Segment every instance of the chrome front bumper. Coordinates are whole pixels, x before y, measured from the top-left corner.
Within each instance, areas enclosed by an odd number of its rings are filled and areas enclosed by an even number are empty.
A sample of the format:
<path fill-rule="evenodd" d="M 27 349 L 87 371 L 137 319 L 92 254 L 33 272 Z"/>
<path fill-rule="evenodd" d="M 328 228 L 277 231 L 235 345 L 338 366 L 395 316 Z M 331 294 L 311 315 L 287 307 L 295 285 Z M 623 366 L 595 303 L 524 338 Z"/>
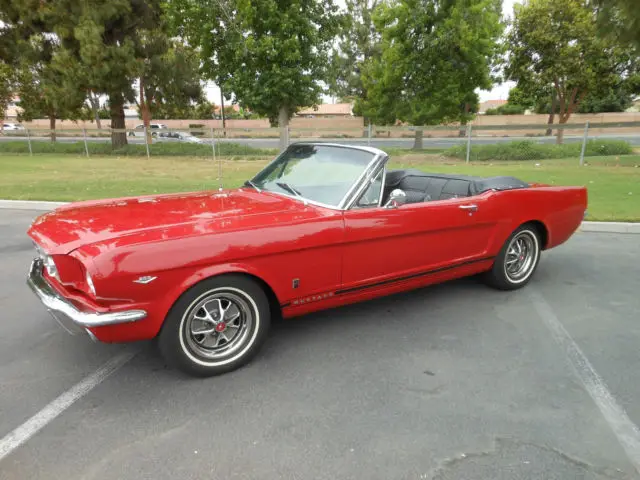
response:
<path fill-rule="evenodd" d="M 87 332 L 87 328 L 134 322 L 144 319 L 148 314 L 143 310 L 130 310 L 104 313 L 94 312 L 84 312 L 79 310 L 55 290 L 43 276 L 43 262 L 39 257 L 32 261 L 27 283 L 52 315 L 65 330 L 72 334 Z"/>

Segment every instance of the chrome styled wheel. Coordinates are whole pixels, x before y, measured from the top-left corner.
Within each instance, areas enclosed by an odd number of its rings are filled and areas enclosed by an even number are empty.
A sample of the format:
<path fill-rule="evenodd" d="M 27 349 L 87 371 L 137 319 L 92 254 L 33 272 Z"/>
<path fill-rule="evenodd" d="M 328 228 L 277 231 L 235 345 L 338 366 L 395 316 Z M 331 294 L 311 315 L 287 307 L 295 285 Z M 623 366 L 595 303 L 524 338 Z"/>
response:
<path fill-rule="evenodd" d="M 523 230 L 513 237 L 507 248 L 504 264 L 504 271 L 509 280 L 515 283 L 523 282 L 531 274 L 536 263 L 539 249 L 537 236 L 532 232 L 528 230 Z"/>
<path fill-rule="evenodd" d="M 490 286 L 502 290 L 514 290 L 522 287 L 528 283 L 536 269 L 540 259 L 542 244 L 540 239 L 544 233 L 538 225 L 528 223 L 517 228 L 504 243 L 490 270 L 485 273 L 483 277 Z"/>
<path fill-rule="evenodd" d="M 158 337 L 158 345 L 163 355 L 169 364 L 195 376 L 212 376 L 232 371 L 248 363 L 259 350 L 266 339 L 270 325 L 271 310 L 268 298 L 262 286 L 254 280 L 241 274 L 225 274 L 201 281 L 183 294 L 169 311 Z"/>
<path fill-rule="evenodd" d="M 196 303 L 187 313 L 183 326 L 187 346 L 195 354 L 206 358 L 217 359 L 231 355 L 246 343 L 253 329 L 254 321 L 253 309 L 246 299 L 234 292 L 224 291 L 210 294 Z"/>

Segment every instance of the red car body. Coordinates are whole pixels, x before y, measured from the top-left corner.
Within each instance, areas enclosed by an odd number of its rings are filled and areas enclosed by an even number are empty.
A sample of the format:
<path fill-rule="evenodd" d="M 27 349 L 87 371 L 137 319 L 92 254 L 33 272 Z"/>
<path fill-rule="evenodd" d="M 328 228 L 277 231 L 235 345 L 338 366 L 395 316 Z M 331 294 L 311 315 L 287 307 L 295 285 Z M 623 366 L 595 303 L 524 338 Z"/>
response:
<path fill-rule="evenodd" d="M 102 313 L 141 310 L 147 315 L 136 321 L 87 328 L 91 335 L 103 342 L 127 342 L 153 338 L 158 334 L 171 307 L 183 293 L 201 280 L 224 273 L 237 272 L 253 277 L 264 287 L 273 306 L 287 318 L 487 271 L 510 234 L 520 225 L 532 222 L 540 228 L 543 250 L 555 247 L 569 239 L 582 222 L 587 204 L 587 190 L 582 187 L 531 185 L 527 188 L 486 191 L 476 196 L 407 204 L 395 209 L 338 210 L 304 202 L 299 199 L 249 187 L 218 191 L 159 195 L 70 203 L 38 218 L 28 230 L 29 237 L 56 262 L 57 274 L 43 273 L 45 281 L 79 311 Z M 471 211 L 464 207 L 472 201 L 475 208 Z"/>

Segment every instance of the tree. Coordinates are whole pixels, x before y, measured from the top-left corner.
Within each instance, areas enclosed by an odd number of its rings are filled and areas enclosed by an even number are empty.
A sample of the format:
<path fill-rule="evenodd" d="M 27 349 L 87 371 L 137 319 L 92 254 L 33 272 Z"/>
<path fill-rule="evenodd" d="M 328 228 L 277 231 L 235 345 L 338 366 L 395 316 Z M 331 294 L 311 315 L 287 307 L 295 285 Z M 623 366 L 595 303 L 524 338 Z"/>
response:
<path fill-rule="evenodd" d="M 382 0 L 346 0 L 346 14 L 340 18 L 338 39 L 339 43 L 331 58 L 330 73 L 328 81 L 330 92 L 338 96 L 344 101 L 354 101 L 354 113 L 357 115 L 361 114 L 361 102 L 367 99 L 367 91 L 363 83 L 362 76 L 363 65 L 376 56 L 380 54 L 380 38 L 373 21 L 373 14 Z"/>
<path fill-rule="evenodd" d="M 49 118 L 50 139 L 53 143 L 56 139 L 56 120 L 77 120 L 83 117 L 83 113 L 86 97 L 86 90 L 83 85 L 85 79 L 81 74 L 75 77 L 73 84 L 70 84 L 63 64 L 59 64 L 56 60 L 59 50 L 54 40 L 43 34 L 35 34 L 30 36 L 29 41 L 25 42 L 21 50 L 21 59 L 17 65 L 18 91 L 20 98 L 19 106 L 22 111 L 18 117 L 20 121 L 26 120 L 30 121 L 37 118 Z"/>
<path fill-rule="evenodd" d="M 139 98 L 137 104 L 148 133 L 147 140 L 151 144 L 150 120 L 161 109 L 165 111 L 169 110 L 185 112 L 189 112 L 192 101 L 203 101 L 203 91 L 199 76 L 199 63 L 198 58 L 194 51 L 176 42 L 167 48 L 168 40 L 164 33 L 157 31 L 153 36 L 148 36 L 143 44 L 142 72 L 138 82 Z"/>
<path fill-rule="evenodd" d="M 516 81 L 521 88 L 537 91 L 552 89 L 556 97 L 560 124 L 566 124 L 574 112 L 578 111 L 587 94 L 599 95 L 622 77 L 627 76 L 634 63 L 634 53 L 628 48 L 612 42 L 610 38 L 598 36 L 596 18 L 593 11 L 584 0 L 531 0 L 523 5 L 515 4 L 513 27 L 508 36 L 510 50 L 506 73 L 509 78 Z M 557 143 L 563 143 L 563 129 L 558 129 Z"/>
<path fill-rule="evenodd" d="M 337 30 L 336 8 L 332 0 L 290 0 L 285 2 L 276 0 L 176 0 L 171 7 L 182 25 L 176 29 L 193 45 L 198 47 L 207 77 L 215 81 L 226 92 L 232 91 L 239 104 L 267 117 L 273 126 L 287 127 L 290 118 L 298 108 L 317 104 L 323 90 L 319 82 L 326 80 L 330 44 Z M 285 139 L 281 135 L 281 148 Z"/>
<path fill-rule="evenodd" d="M 475 89 L 490 89 L 492 84 L 492 67 L 500 51 L 498 40 L 504 27 L 500 21 L 501 0 L 397 0 L 388 4 L 382 3 L 374 15 L 374 22 L 381 35 L 381 54 L 363 67 L 363 82 L 369 96 L 363 103 L 363 114 L 370 116 L 377 123 L 389 124 L 398 120 L 416 125 L 427 125 L 459 121 L 464 123 L 473 117 L 473 106 L 478 102 Z M 422 148 L 422 131 L 418 128 L 414 148 Z"/>
<path fill-rule="evenodd" d="M 0 60 L 0 121 L 4 120 L 9 102 L 13 99 L 14 94 L 16 90 L 14 72 L 10 65 L 7 64 Z M 3 130 L 4 122 L 0 126 L 0 133 Z"/>
<path fill-rule="evenodd" d="M 612 35 L 620 41 L 633 44 L 640 49 L 640 11 L 637 0 L 592 0 L 598 15 L 598 24 L 600 27 L 600 33 L 606 35 Z"/>
<path fill-rule="evenodd" d="M 95 92 L 107 95 L 109 100 L 112 135 L 112 147 L 117 148 L 127 144 L 125 129 L 124 101 L 134 101 L 133 83 L 144 71 L 146 39 L 158 34 L 158 29 L 162 27 L 162 13 L 160 0 L 112 0 L 108 2 L 93 0 L 78 2 L 74 0 L 57 0 L 46 4 L 47 24 L 51 30 L 62 42 L 61 53 L 57 58 L 59 67 L 65 66 L 64 70 L 70 83 L 83 74 L 87 79 L 87 88 Z"/>
<path fill-rule="evenodd" d="M 18 91 L 20 98 L 18 105 L 22 110 L 18 117 L 19 121 L 30 121 L 40 118 L 49 118 L 50 140 L 56 142 L 56 120 L 78 120 L 84 117 L 85 92 L 80 88 L 74 91 L 65 86 L 60 82 L 61 74 L 49 65 L 44 64 L 31 69 L 24 69 L 20 74 Z"/>
<path fill-rule="evenodd" d="M 144 48 L 144 39 L 161 24 L 161 0 L 87 0 L 80 2 L 73 0 L 0 0 L 0 21 L 9 26 L 14 44 L 19 45 L 29 42 L 34 36 L 43 35 L 56 45 L 56 53 L 51 60 L 51 68 L 59 74 L 60 84 L 65 86 L 68 92 L 81 89 L 108 96 L 111 111 L 112 145 L 118 147 L 127 143 L 124 118 L 124 100 L 133 101 L 133 80 L 140 77 Z M 0 39 L 0 48 L 7 44 Z"/>

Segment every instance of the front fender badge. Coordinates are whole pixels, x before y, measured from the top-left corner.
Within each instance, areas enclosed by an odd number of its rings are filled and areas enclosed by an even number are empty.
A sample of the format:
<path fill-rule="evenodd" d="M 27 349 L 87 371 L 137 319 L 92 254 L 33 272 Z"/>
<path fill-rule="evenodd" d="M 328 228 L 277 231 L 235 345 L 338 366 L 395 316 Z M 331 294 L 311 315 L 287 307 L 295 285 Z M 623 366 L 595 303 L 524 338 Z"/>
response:
<path fill-rule="evenodd" d="M 155 280 L 158 277 L 154 276 L 142 276 L 135 280 L 134 279 L 134 283 L 144 284 L 148 284 Z"/>

